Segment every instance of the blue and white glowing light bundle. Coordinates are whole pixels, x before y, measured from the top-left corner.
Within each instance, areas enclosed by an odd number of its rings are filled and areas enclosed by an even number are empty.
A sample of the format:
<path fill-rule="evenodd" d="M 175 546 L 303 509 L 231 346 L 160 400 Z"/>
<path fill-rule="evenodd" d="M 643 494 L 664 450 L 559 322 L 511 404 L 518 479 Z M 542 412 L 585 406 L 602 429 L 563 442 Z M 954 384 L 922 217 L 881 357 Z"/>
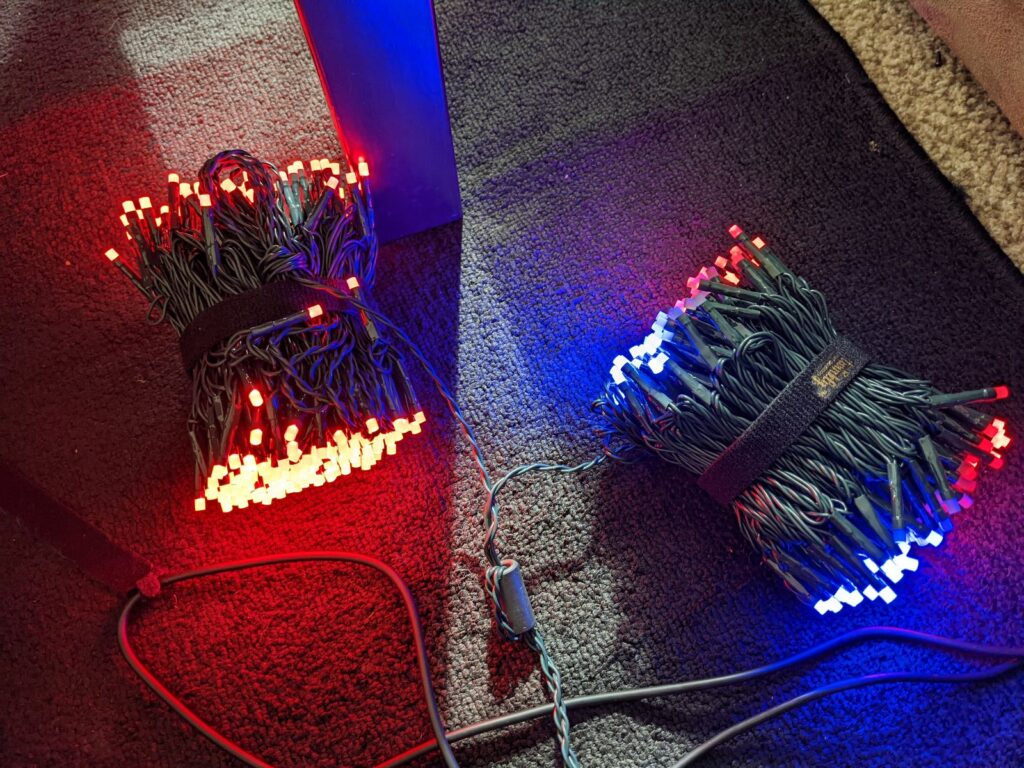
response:
<path fill-rule="evenodd" d="M 824 296 L 790 271 L 760 238 L 749 238 L 735 225 L 729 231 L 738 244 L 687 282 L 689 296 L 658 316 L 645 340 L 615 359 L 596 409 L 604 420 L 607 451 L 614 456 L 645 449 L 700 476 L 700 485 L 735 514 L 744 535 L 794 594 L 823 614 L 879 598 L 891 603 L 904 574 L 918 570 L 918 561 L 910 554 L 914 546 L 938 546 L 952 527 L 951 516 L 968 507 L 981 467 L 1000 468 L 1009 441 L 1004 422 L 967 406 L 971 403 L 1006 398 L 1009 390 L 1001 386 L 951 394 L 940 393 L 932 384 L 871 360 L 831 325 Z"/>

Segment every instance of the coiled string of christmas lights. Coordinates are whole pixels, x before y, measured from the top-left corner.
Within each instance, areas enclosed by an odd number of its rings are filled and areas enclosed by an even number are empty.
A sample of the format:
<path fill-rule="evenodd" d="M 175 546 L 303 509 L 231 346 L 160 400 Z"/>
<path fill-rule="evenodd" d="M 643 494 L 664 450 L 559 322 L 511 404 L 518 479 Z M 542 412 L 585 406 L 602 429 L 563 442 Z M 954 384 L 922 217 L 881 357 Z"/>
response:
<path fill-rule="evenodd" d="M 196 462 L 197 512 L 215 500 L 225 512 L 254 503 L 268 504 L 290 493 L 331 482 L 355 469 L 368 470 L 408 434 L 417 434 L 425 418 L 397 353 L 365 315 L 353 310 L 347 299 L 365 297 L 374 283 L 378 249 L 367 164 L 362 162 L 342 180 L 340 164 L 314 159 L 307 170 L 300 161 L 282 172 L 240 150 L 219 153 L 204 165 L 195 184 L 183 183 L 176 173 L 168 177 L 168 202 L 155 211 L 150 198 L 124 202 L 123 225 L 135 252 L 138 273 L 112 248 L 106 254 L 149 301 L 152 321 L 166 321 L 181 335 L 183 358 L 192 375 L 193 395 L 188 431 Z M 343 300 L 326 307 L 295 287 L 320 281 L 344 286 Z M 241 322 L 259 317 L 261 307 L 271 314 L 266 322 Z M 243 325 L 224 340 L 216 331 Z M 274 310 L 289 305 L 285 316 Z M 291 306 L 305 297 L 304 306 Z"/>
<path fill-rule="evenodd" d="M 890 603 L 897 595 L 892 587 L 919 564 L 908 554 L 913 544 L 938 546 L 952 527 L 950 516 L 971 505 L 979 466 L 1001 467 L 1003 450 L 1010 442 L 1003 423 L 965 405 L 1009 396 L 1006 386 L 944 395 L 928 382 L 884 365 L 868 363 L 841 387 L 819 416 L 744 488 L 725 494 L 747 540 L 792 593 L 824 614 L 880 597 Z M 760 238 L 749 239 L 737 226 L 730 231 L 739 243 L 724 257 L 689 281 L 690 296 L 658 316 L 646 341 L 616 359 L 603 392 L 593 405 L 608 426 L 602 430 L 610 454 L 621 456 L 643 450 L 704 477 L 770 409 L 782 392 L 838 340 L 823 295 L 791 272 Z M 839 355 L 811 381 L 821 389 L 830 389 L 852 364 Z"/>
<path fill-rule="evenodd" d="M 632 459 L 629 444 L 643 444 L 663 456 L 706 456 L 728 444 L 726 431 L 687 454 L 684 428 L 645 409 L 605 410 L 627 447 L 608 442 L 602 455 L 575 465 L 541 462 L 522 465 L 493 482 L 472 427 L 422 351 L 403 331 L 367 302 L 364 289 L 372 284 L 377 258 L 366 165 L 345 174 L 347 199 L 339 186 L 340 166 L 324 160 L 312 163 L 309 175 L 299 163 L 282 172 L 239 151 L 220 154 L 205 165 L 195 186 L 169 179 L 169 202 L 155 216 L 148 198 L 125 206 L 125 232 L 137 249 L 139 272 L 126 265 L 113 248 L 107 255 L 150 301 L 152 320 L 166 319 L 184 337 L 221 305 L 285 281 L 324 299 L 281 319 L 253 325 L 198 351 L 191 367 L 196 387 L 189 431 L 197 461 L 198 511 L 213 499 L 226 511 L 255 502 L 266 504 L 286 493 L 328 482 L 354 468 L 367 469 L 406 434 L 418 432 L 423 417 L 395 349 L 382 338 L 378 326 L 397 338 L 424 368 L 464 434 L 487 494 L 483 511 L 486 587 L 502 634 L 526 642 L 535 652 L 553 704 L 497 718 L 446 734 L 433 691 L 422 630 L 410 591 L 395 572 L 372 558 L 343 552 L 294 553 L 223 564 L 162 579 L 165 585 L 217 573 L 303 561 L 343 561 L 374 567 L 387 575 L 400 592 L 410 618 L 422 685 L 436 739 L 384 764 L 397 766 L 437 746 L 449 768 L 458 766 L 448 742 L 547 714 L 553 717 L 564 765 L 580 766 L 570 741 L 569 709 L 625 701 L 748 680 L 816 658 L 843 644 L 869 639 L 911 640 L 942 648 L 999 658 L 1024 656 L 1024 649 L 986 647 L 895 629 L 871 629 L 849 634 L 773 665 L 708 680 L 564 699 L 561 679 L 531 612 L 518 563 L 500 554 L 498 494 L 510 480 L 530 472 L 579 473 L 613 459 Z M 1017 658 L 979 672 L 947 676 L 900 674 L 857 678 L 813 691 L 741 723 L 690 753 L 679 765 L 686 765 L 723 740 L 797 705 L 841 690 L 889 681 L 928 682 L 980 680 L 1020 665 Z M 169 706 L 220 747 L 252 766 L 268 765 L 203 722 L 157 680 L 133 651 L 126 627 L 139 598 L 136 593 L 124 607 L 119 624 L 119 642 L 129 664 Z M 774 364 L 757 373 L 740 369 L 733 374 L 765 402 L 829 332 L 826 315 L 804 344 L 774 352 Z M 805 307 L 769 306 L 766 320 L 793 331 L 814 317 Z M 787 484 L 778 497 L 795 509 L 818 496 L 797 478 L 782 477 Z M 872 455 L 827 435 L 823 442 L 844 458 L 867 462 Z M 771 344 L 747 339 L 736 345 L 735 360 L 754 355 Z M 923 383 L 884 371 L 881 378 L 918 395 Z M 886 448 L 902 447 L 909 426 L 901 425 L 880 440 Z M 668 402 L 640 389 L 672 415 L 684 416 L 683 398 Z M 880 403 L 906 405 L 890 388 L 874 393 L 870 382 L 864 385 Z M 821 522 L 820 513 L 792 524 L 805 535 Z M 754 411 L 734 404 L 738 417 L 725 420 L 734 429 Z M 824 465 L 818 472 L 842 488 L 843 476 Z M 841 429 L 857 428 L 851 413 L 840 412 Z M 758 538 L 777 528 L 767 524 L 749 528 Z M 808 301 L 824 310 L 824 301 L 811 294 Z M 623 390 L 624 399 L 633 407 L 635 395 Z"/>

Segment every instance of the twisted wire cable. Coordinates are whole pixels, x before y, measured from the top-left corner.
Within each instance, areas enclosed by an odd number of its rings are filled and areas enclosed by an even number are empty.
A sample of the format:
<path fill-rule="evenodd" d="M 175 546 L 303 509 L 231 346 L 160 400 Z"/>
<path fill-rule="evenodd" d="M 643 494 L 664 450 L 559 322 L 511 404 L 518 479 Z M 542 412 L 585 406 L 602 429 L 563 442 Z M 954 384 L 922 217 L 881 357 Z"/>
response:
<path fill-rule="evenodd" d="M 560 748 L 561 761 L 566 768 L 580 768 L 580 762 L 571 744 L 569 715 L 564 699 L 560 674 L 556 665 L 548 652 L 542 635 L 539 630 L 533 629 L 523 637 L 527 645 L 537 653 L 546 685 L 553 704 L 552 715 Z"/>
<path fill-rule="evenodd" d="M 497 628 L 506 639 L 524 641 L 538 657 L 541 673 L 552 700 L 550 709 L 563 763 L 568 768 L 579 768 L 579 761 L 571 744 L 570 723 L 564 700 L 560 673 L 535 622 L 517 561 L 501 555 L 498 542 L 500 516 L 497 496 L 509 481 L 531 472 L 550 472 L 560 474 L 576 474 L 600 466 L 609 458 L 604 453 L 573 466 L 554 462 L 536 462 L 517 466 L 496 481 L 492 481 L 485 457 L 472 425 L 466 418 L 448 387 L 419 346 L 400 327 L 377 309 L 350 298 L 352 304 L 400 341 L 408 353 L 420 364 L 460 428 L 486 494 L 481 519 L 484 530 L 483 549 L 487 565 L 485 571 L 485 591 L 492 604 Z M 334 286 L 309 280 L 310 286 L 337 298 L 342 296 Z M 509 608 L 514 608 L 519 621 L 510 620 Z"/>

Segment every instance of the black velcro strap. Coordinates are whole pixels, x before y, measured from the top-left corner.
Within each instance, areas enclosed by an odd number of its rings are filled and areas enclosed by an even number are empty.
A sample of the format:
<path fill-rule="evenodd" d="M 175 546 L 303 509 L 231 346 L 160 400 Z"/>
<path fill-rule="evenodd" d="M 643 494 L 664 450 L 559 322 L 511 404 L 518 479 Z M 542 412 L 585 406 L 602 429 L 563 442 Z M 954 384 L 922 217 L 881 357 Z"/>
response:
<path fill-rule="evenodd" d="M 727 506 L 768 468 L 785 453 L 789 447 L 815 420 L 868 362 L 868 356 L 843 336 L 838 336 L 813 359 L 772 401 L 768 406 L 747 428 L 705 471 L 698 480 L 698 484 L 721 504 Z"/>
<path fill-rule="evenodd" d="M 186 369 L 190 371 L 205 355 L 219 344 L 240 331 L 284 318 L 318 304 L 326 311 L 342 309 L 345 301 L 324 291 L 302 285 L 291 280 L 280 280 L 263 285 L 256 289 L 228 297 L 198 314 L 184 330 L 180 339 L 181 356 Z M 349 293 L 342 282 L 324 281 L 343 293 Z"/>
<path fill-rule="evenodd" d="M 85 573 L 119 594 L 124 594 L 137 587 L 145 596 L 153 596 L 160 591 L 160 582 L 154 569 L 147 561 L 114 543 L 102 532 L 81 518 L 70 509 L 52 498 L 13 467 L 0 464 L 0 505 L 9 513 L 15 516 L 33 533 L 46 541 L 79 566 Z"/>

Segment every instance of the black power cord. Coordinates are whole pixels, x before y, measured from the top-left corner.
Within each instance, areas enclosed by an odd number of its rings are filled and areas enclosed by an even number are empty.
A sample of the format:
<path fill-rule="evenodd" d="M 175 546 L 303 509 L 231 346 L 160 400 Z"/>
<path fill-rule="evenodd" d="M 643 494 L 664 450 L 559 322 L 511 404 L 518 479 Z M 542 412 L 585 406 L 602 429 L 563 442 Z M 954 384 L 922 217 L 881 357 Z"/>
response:
<path fill-rule="evenodd" d="M 424 697 L 435 738 L 435 744 L 449 768 L 458 768 L 458 764 L 449 744 L 436 699 L 422 625 L 412 592 L 404 580 L 388 565 L 372 557 L 356 553 L 336 551 L 312 551 L 281 554 L 228 562 L 162 578 L 160 583 L 164 586 L 213 575 L 292 563 L 327 562 L 356 564 L 371 568 L 386 576 L 401 596 L 408 618 Z M 128 633 L 128 623 L 133 611 L 141 599 L 140 593 L 134 592 L 123 607 L 118 624 L 118 642 L 125 659 L 142 680 L 181 717 L 208 739 L 246 764 L 258 768 L 271 768 L 270 765 L 225 736 L 203 720 L 159 681 L 139 658 L 132 647 Z"/>
<path fill-rule="evenodd" d="M 868 627 L 848 632 L 793 655 L 767 665 L 725 675 L 670 684 L 622 690 L 570 698 L 563 703 L 567 711 L 639 701 L 648 698 L 680 694 L 747 682 L 815 661 L 841 649 L 866 642 L 885 641 L 915 644 L 939 650 L 989 658 L 1010 659 L 984 669 L 960 674 L 882 673 L 857 677 L 822 686 L 792 698 L 721 731 L 692 750 L 672 768 L 690 766 L 716 746 L 771 719 L 816 700 L 848 690 L 890 683 L 962 683 L 989 680 L 1019 668 L 1024 662 L 1024 647 L 999 647 L 893 627 Z M 369 556 L 349 552 L 315 551 L 290 553 L 228 562 L 161 578 L 163 586 L 213 575 L 292 563 L 319 562 L 349 563 L 370 567 L 386 576 L 401 595 L 409 621 L 424 699 L 435 738 L 377 765 L 376 768 L 395 768 L 438 749 L 446 765 L 452 768 L 459 766 L 450 744 L 550 715 L 551 705 L 536 706 L 446 732 L 437 702 L 422 627 L 412 593 L 402 578 L 386 564 Z M 128 635 L 130 617 L 143 598 L 136 591 L 125 604 L 118 622 L 118 643 L 127 661 L 140 678 L 175 712 L 217 746 L 253 768 L 274 768 L 218 731 L 167 689 L 138 657 Z"/>

